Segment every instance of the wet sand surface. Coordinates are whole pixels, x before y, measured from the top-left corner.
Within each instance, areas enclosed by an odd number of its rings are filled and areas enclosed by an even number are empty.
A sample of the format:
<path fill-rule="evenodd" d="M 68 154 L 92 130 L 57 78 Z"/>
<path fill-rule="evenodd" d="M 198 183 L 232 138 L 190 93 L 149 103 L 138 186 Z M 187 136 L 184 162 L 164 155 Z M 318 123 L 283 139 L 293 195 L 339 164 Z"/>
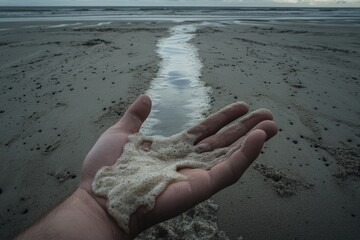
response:
<path fill-rule="evenodd" d="M 1 61 L 0 112 L 1 133 L 0 146 L 1 157 L 0 166 L 0 200 L 1 204 L 0 217 L 0 236 L 5 239 L 15 234 L 31 223 L 43 213 L 69 195 L 78 184 L 81 165 L 85 156 L 102 132 L 117 121 L 132 101 L 141 93 L 145 92 L 158 70 L 158 57 L 155 51 L 157 41 L 167 34 L 168 25 L 153 25 L 120 23 L 110 26 L 73 28 L 78 26 L 53 27 L 49 28 L 42 23 L 27 24 L 41 27 L 23 28 L 17 24 L 8 27 L 15 29 L 0 34 Z M 49 23 L 50 26 L 59 26 L 59 23 Z"/>
<path fill-rule="evenodd" d="M 359 187 L 360 167 L 360 102 L 358 96 L 360 89 L 360 72 L 358 66 L 360 59 L 360 32 L 358 27 L 342 26 L 286 24 L 278 25 L 231 25 L 220 26 L 203 26 L 196 31 L 196 35 L 191 41 L 197 48 L 203 66 L 201 79 L 211 90 L 211 113 L 237 100 L 248 102 L 252 110 L 262 107 L 271 109 L 280 129 L 279 134 L 267 144 L 256 165 L 250 168 L 237 184 L 215 195 L 214 201 L 219 207 L 217 214 L 219 227 L 232 239 L 240 237 L 247 239 L 287 239 L 356 239 L 360 234 L 360 191 Z M 63 26 L 56 24 L 33 23 L 33 27 L 22 28 L 21 24 L 1 24 L 0 29 L 13 29 L 1 32 L 0 39 L 0 172 L 0 237 L 6 239 L 13 236 L 71 193 L 77 185 L 82 161 L 100 134 L 120 117 L 128 105 L 141 93 L 145 92 L 158 72 L 160 59 L 155 52 L 158 39 L 168 36 L 168 28 L 174 24 L 161 23 L 153 24 L 137 23 L 129 24 L 120 22 L 98 26 L 87 27 L 83 25 Z"/>
<path fill-rule="evenodd" d="M 197 45 L 204 64 L 202 79 L 213 88 L 212 101 L 213 109 L 219 109 L 223 104 L 240 99 L 250 104 L 251 109 L 265 107 L 272 110 L 279 127 L 279 134 L 268 143 L 257 161 L 245 174 L 237 184 L 224 190 L 215 196 L 215 203 L 219 204 L 218 225 L 233 239 L 242 235 L 246 239 L 356 239 L 360 234 L 360 190 L 359 186 L 360 168 L 360 103 L 359 99 L 360 81 L 360 72 L 358 66 L 360 59 L 360 32 L 357 27 L 316 25 L 287 24 L 282 25 L 267 25 L 212 27 L 200 30 L 194 41 Z"/>

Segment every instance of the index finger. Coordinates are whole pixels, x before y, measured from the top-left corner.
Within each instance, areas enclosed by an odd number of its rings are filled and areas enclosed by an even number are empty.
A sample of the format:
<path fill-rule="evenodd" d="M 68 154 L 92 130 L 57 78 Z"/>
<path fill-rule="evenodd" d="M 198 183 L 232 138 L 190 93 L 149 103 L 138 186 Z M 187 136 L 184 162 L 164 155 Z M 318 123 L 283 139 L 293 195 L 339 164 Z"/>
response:
<path fill-rule="evenodd" d="M 195 140 L 194 144 L 196 144 L 202 140 L 216 133 L 225 126 L 248 112 L 248 105 L 243 102 L 237 102 L 232 104 L 231 104 L 217 112 L 211 115 L 193 127 L 187 130 L 187 134 L 195 135 Z"/>

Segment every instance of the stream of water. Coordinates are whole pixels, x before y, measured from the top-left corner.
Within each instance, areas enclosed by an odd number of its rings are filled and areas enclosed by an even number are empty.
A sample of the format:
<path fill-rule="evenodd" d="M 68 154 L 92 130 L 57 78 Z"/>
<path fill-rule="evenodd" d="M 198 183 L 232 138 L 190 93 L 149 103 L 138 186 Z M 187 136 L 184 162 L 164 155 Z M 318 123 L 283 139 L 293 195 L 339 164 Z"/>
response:
<path fill-rule="evenodd" d="M 160 68 L 156 78 L 152 81 L 149 89 L 147 93 L 151 98 L 153 102 L 152 112 L 144 124 L 141 132 L 148 135 L 158 135 L 169 136 L 179 132 L 193 125 L 203 118 L 204 114 L 209 110 L 210 104 L 209 93 L 210 89 L 200 80 L 202 64 L 199 58 L 197 48 L 190 42 L 196 33 L 196 25 L 190 24 L 188 25 L 178 25 L 170 28 L 170 36 L 164 38 L 159 41 L 157 45 L 157 51 L 161 59 Z"/>

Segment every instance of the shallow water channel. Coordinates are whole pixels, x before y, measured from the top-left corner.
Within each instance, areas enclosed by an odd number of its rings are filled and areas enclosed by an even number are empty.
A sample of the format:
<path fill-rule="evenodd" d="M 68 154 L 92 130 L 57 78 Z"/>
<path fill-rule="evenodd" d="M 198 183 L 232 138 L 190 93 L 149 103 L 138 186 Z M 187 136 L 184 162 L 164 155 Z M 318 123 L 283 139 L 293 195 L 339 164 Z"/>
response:
<path fill-rule="evenodd" d="M 210 109 L 209 90 L 200 79 L 202 66 L 201 60 L 199 58 L 197 48 L 191 43 L 191 39 L 195 36 L 196 25 L 190 25 L 180 25 L 169 28 L 170 36 L 160 39 L 157 45 L 157 52 L 161 58 L 160 67 L 157 77 L 153 80 L 147 93 L 151 98 L 153 102 L 152 112 L 149 117 L 145 122 L 141 132 L 148 135 L 158 135 L 169 136 L 179 132 L 193 125 L 203 118 L 204 114 Z"/>

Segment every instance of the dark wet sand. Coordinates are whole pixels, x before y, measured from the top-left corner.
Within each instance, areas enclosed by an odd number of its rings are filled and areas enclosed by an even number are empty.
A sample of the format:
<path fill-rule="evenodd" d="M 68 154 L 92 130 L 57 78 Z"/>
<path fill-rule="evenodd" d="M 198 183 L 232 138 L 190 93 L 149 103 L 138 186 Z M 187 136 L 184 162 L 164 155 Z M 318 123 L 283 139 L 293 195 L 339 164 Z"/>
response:
<path fill-rule="evenodd" d="M 232 25 L 221 27 L 206 27 L 199 29 L 193 42 L 198 48 L 203 63 L 202 80 L 212 87 L 212 112 L 238 99 L 250 103 L 251 109 L 265 107 L 272 110 L 280 129 L 279 133 L 265 148 L 258 160 L 258 167 L 252 167 L 237 184 L 217 194 L 214 199 L 219 206 L 218 215 L 218 226 L 232 239 L 242 236 L 247 239 L 356 239 L 360 234 L 360 162 L 360 104 L 358 94 L 360 90 L 360 44 L 360 32 L 357 26 L 284 25 Z M 1 24 L 0 28 L 16 28 L 10 31 L 2 31 L 0 37 L 0 133 L 0 235 L 6 239 L 16 234 L 73 191 L 79 180 L 79 173 L 83 159 L 100 134 L 109 126 L 115 122 L 137 95 L 145 91 L 158 69 L 159 60 L 155 53 L 156 41 L 167 34 L 168 24 L 134 24 L 116 23 L 100 27 L 74 29 L 69 27 L 55 28 L 38 27 L 21 29 L 19 24 Z"/>
<path fill-rule="evenodd" d="M 194 42 L 200 48 L 199 52 L 204 64 L 202 79 L 213 88 L 213 110 L 218 109 L 227 103 L 237 100 L 242 100 L 250 104 L 252 110 L 263 106 L 272 110 L 280 131 L 276 137 L 268 143 L 256 163 L 241 179 L 237 184 L 215 195 L 215 203 L 219 204 L 218 221 L 219 228 L 227 233 L 232 240 L 242 235 L 245 239 L 357 239 L 360 235 L 360 190 L 359 186 L 360 174 L 360 103 L 359 99 L 360 83 L 360 61 L 359 28 L 355 26 L 341 26 L 284 24 L 282 25 L 244 25 L 221 27 L 210 27 L 200 31 Z"/>
<path fill-rule="evenodd" d="M 101 133 L 118 120 L 128 106 L 138 95 L 146 90 L 150 82 L 156 75 L 159 60 L 155 51 L 157 40 L 167 34 L 167 25 L 153 25 L 120 23 L 96 28 L 74 29 L 70 27 L 55 28 L 39 27 L 23 29 L 16 24 L 8 26 L 16 30 L 3 31 L 0 36 L 0 92 L 0 125 L 1 129 L 0 144 L 0 206 L 0 238 L 12 236 L 34 221 L 40 215 L 63 199 L 74 190 L 79 180 L 79 174 L 83 159 Z M 39 25 L 39 23 L 27 23 L 27 25 Z M 58 23 L 48 23 L 54 25 Z"/>

